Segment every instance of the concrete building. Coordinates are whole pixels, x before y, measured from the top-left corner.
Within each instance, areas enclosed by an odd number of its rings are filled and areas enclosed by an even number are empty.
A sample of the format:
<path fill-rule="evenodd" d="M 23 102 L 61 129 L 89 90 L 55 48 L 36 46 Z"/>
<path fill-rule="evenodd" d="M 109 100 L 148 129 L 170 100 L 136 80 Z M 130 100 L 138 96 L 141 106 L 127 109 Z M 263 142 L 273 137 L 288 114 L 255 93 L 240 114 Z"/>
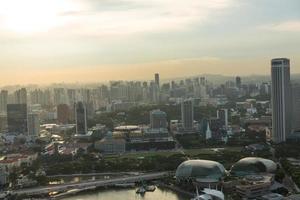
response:
<path fill-rule="evenodd" d="M 102 152 L 103 153 L 107 154 L 111 154 L 124 153 L 126 149 L 126 143 L 125 139 L 119 138 L 114 138 L 110 136 L 108 136 L 95 143 L 95 148 Z"/>
<path fill-rule="evenodd" d="M 299 130 L 300 128 L 300 84 L 293 84 L 292 87 L 292 122 L 291 120 L 292 126 L 292 130 Z"/>
<path fill-rule="evenodd" d="M 18 104 L 27 104 L 27 90 L 24 88 L 22 88 L 20 89 L 16 91 L 15 91 L 14 95 L 15 93 L 15 103 Z"/>
<path fill-rule="evenodd" d="M 159 89 L 160 87 L 160 78 L 158 73 L 156 73 L 155 76 L 155 83 L 158 87 Z"/>
<path fill-rule="evenodd" d="M 7 111 L 8 94 L 8 91 L 6 90 L 1 90 L 0 97 L 0 112 L 2 113 L 6 113 Z"/>
<path fill-rule="evenodd" d="M 290 124 L 291 120 L 291 106 L 290 83 L 290 60 L 286 58 L 278 58 L 276 59 L 272 59 L 271 64 L 272 88 L 271 99 L 272 97 L 272 139 L 274 143 L 280 143 L 286 141 L 286 137 L 290 134 L 291 126 Z"/>
<path fill-rule="evenodd" d="M 75 110 L 76 128 L 76 134 L 78 135 L 82 135 L 87 133 L 87 118 L 86 107 L 84 103 L 82 102 L 77 102 L 75 106 Z"/>
<path fill-rule="evenodd" d="M 12 133 L 25 134 L 27 134 L 27 105 L 25 104 L 8 104 L 7 107 L 7 115 L 8 131 Z"/>
<path fill-rule="evenodd" d="M 31 136 L 37 137 L 39 135 L 40 129 L 40 124 L 39 115 L 36 113 L 29 113 L 28 116 L 28 135 Z"/>
<path fill-rule="evenodd" d="M 0 132 L 5 132 L 7 129 L 7 115 L 3 114 L 0 114 Z"/>
<path fill-rule="evenodd" d="M 193 100 L 191 99 L 187 99 L 181 102 L 181 118 L 184 130 L 193 130 L 194 126 L 194 107 Z"/>
<path fill-rule="evenodd" d="M 228 126 L 228 109 L 221 109 L 217 111 L 217 118 L 220 119 L 220 120 L 222 124 L 222 126 L 224 126 L 227 130 Z"/>
<path fill-rule="evenodd" d="M 237 76 L 236 79 L 236 86 L 239 90 L 240 89 L 242 84 L 241 81 L 241 77 Z"/>
<path fill-rule="evenodd" d="M 240 183 L 235 186 L 236 193 L 241 197 L 245 199 L 254 199 L 270 193 L 271 192 L 270 189 L 271 187 L 274 182 L 274 176 L 272 175 L 250 175 L 243 178 Z"/>
<path fill-rule="evenodd" d="M 71 112 L 69 106 L 66 104 L 61 104 L 57 106 L 57 120 L 59 124 L 65 124 L 69 123 L 70 119 Z"/>
<path fill-rule="evenodd" d="M 166 116 L 167 117 L 166 113 L 160 110 L 154 110 L 150 112 L 150 128 L 153 129 L 162 129 L 160 128 L 166 129 L 167 127 L 167 120 Z"/>

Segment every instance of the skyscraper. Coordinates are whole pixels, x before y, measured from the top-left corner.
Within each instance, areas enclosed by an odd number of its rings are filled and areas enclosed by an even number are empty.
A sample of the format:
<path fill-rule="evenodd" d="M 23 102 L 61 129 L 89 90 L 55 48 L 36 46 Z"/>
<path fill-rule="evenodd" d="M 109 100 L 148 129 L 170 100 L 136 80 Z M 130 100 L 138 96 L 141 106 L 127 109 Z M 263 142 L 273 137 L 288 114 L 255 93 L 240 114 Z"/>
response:
<path fill-rule="evenodd" d="M 155 75 L 155 83 L 158 87 L 159 89 L 160 87 L 160 80 L 159 75 L 157 72 Z"/>
<path fill-rule="evenodd" d="M 237 76 L 236 79 L 236 87 L 240 89 L 241 87 L 241 77 Z"/>
<path fill-rule="evenodd" d="M 0 112 L 5 113 L 7 112 L 7 108 L 8 96 L 8 91 L 6 90 L 2 90 L 0 94 Z"/>
<path fill-rule="evenodd" d="M 8 131 L 12 133 L 25 134 L 27 134 L 27 105 L 25 104 L 8 104 L 7 107 L 7 117 L 8 127 Z"/>
<path fill-rule="evenodd" d="M 16 91 L 15 92 L 15 103 L 18 104 L 27 104 L 27 90 L 24 88 L 22 88 Z"/>
<path fill-rule="evenodd" d="M 217 118 L 220 119 L 220 120 L 222 124 L 222 126 L 225 126 L 223 127 L 228 128 L 228 109 L 219 109 L 217 112 Z"/>
<path fill-rule="evenodd" d="M 290 81 L 290 60 L 286 58 L 277 58 L 271 60 L 272 91 L 271 95 L 272 105 L 272 139 L 274 143 L 278 143 L 285 142 L 287 136 L 290 132 L 291 106 Z"/>
<path fill-rule="evenodd" d="M 184 130 L 192 130 L 193 128 L 194 117 L 194 113 L 193 100 L 191 99 L 185 99 L 187 100 L 183 100 L 181 104 L 181 117 L 183 125 Z"/>
<path fill-rule="evenodd" d="M 292 87 L 292 117 L 291 121 L 292 125 L 291 126 L 293 130 L 299 130 L 300 128 L 300 84 L 293 84 Z"/>
<path fill-rule="evenodd" d="M 57 106 L 57 120 L 59 124 L 65 124 L 69 123 L 70 119 L 70 112 L 71 114 L 69 106 L 66 104 L 60 104 L 58 105 Z"/>
<path fill-rule="evenodd" d="M 39 115 L 35 113 L 29 113 L 28 116 L 28 135 L 31 136 L 38 136 L 40 130 L 40 126 Z"/>
<path fill-rule="evenodd" d="M 87 118 L 86 107 L 84 103 L 82 102 L 77 102 L 75 105 L 75 110 L 76 128 L 76 134 L 81 135 L 83 135 L 87 133 Z"/>
<path fill-rule="evenodd" d="M 165 128 L 163 129 L 167 128 L 167 121 L 166 117 L 167 117 L 166 113 L 160 110 L 154 110 L 150 112 L 150 125 L 151 129 L 156 129 Z"/>

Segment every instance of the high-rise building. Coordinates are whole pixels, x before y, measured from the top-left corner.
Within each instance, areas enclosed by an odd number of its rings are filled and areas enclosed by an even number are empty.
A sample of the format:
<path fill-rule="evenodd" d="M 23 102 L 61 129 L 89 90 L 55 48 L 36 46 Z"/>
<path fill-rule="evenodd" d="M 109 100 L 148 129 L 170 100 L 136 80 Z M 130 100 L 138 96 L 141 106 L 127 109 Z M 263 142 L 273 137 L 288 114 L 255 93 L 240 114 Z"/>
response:
<path fill-rule="evenodd" d="M 205 77 L 200 77 L 200 83 L 201 85 L 205 85 L 206 83 Z"/>
<path fill-rule="evenodd" d="M 288 134 L 290 134 L 291 124 L 290 125 L 291 119 L 291 109 L 290 74 L 290 60 L 286 58 L 277 58 L 271 60 L 272 92 L 271 94 L 272 98 L 272 139 L 274 143 L 278 143 L 285 142 Z"/>
<path fill-rule="evenodd" d="M 28 116 L 28 135 L 31 136 L 37 136 L 39 135 L 40 127 L 39 115 L 36 113 L 29 113 Z"/>
<path fill-rule="evenodd" d="M 68 101 L 69 104 L 67 105 L 72 106 L 76 103 L 76 90 L 74 89 L 68 89 L 67 91 Z"/>
<path fill-rule="evenodd" d="M 87 118 L 86 107 L 84 103 L 82 102 L 77 102 L 75 105 L 75 110 L 76 128 L 76 134 L 81 135 L 86 134 L 87 132 Z"/>
<path fill-rule="evenodd" d="M 194 110 L 193 99 L 185 99 L 187 100 L 183 100 L 181 104 L 181 117 L 183 125 L 184 130 L 192 130 L 194 126 Z"/>
<path fill-rule="evenodd" d="M 61 104 L 57 106 L 57 120 L 59 124 L 65 124 L 69 123 L 70 119 L 70 112 L 71 114 L 69 106 L 66 104 Z"/>
<path fill-rule="evenodd" d="M 167 117 L 166 113 L 160 110 L 154 110 L 150 112 L 150 128 L 153 129 L 162 129 L 160 128 L 166 129 L 167 127 L 167 120 L 166 116 Z"/>
<path fill-rule="evenodd" d="M 6 113 L 7 111 L 8 94 L 8 91 L 4 90 L 2 90 L 0 94 L 0 112 L 2 113 Z"/>
<path fill-rule="evenodd" d="M 25 104 L 8 104 L 7 107 L 7 117 L 8 127 L 8 131 L 12 133 L 25 134 L 27 134 L 27 105 Z"/>
<path fill-rule="evenodd" d="M 63 88 L 54 88 L 53 93 L 54 91 L 54 96 L 53 94 L 54 100 L 54 104 L 56 105 L 63 104 L 67 103 L 66 98 L 65 89 Z"/>
<path fill-rule="evenodd" d="M 154 82 L 152 81 L 150 84 L 150 93 L 151 99 L 153 103 L 158 103 L 159 101 L 159 96 L 160 92 L 159 94 L 159 89 L 158 85 Z"/>
<path fill-rule="evenodd" d="M 159 89 L 160 87 L 160 80 L 159 75 L 157 72 L 155 75 L 155 83 L 158 87 Z"/>
<path fill-rule="evenodd" d="M 217 112 L 217 118 L 220 119 L 220 120 L 222 124 L 222 126 L 225 126 L 223 127 L 228 128 L 228 109 L 219 109 Z"/>
<path fill-rule="evenodd" d="M 0 132 L 6 132 L 7 130 L 7 115 L 5 114 L 0 114 Z"/>
<path fill-rule="evenodd" d="M 16 91 L 15 92 L 15 103 L 18 104 L 27 104 L 27 90 L 24 88 L 22 88 Z"/>
<path fill-rule="evenodd" d="M 300 84 L 293 84 L 292 87 L 292 119 L 291 121 L 292 125 L 292 129 L 295 130 L 299 130 L 300 128 Z"/>
<path fill-rule="evenodd" d="M 236 87 L 240 89 L 241 87 L 241 77 L 237 76 L 236 79 Z"/>

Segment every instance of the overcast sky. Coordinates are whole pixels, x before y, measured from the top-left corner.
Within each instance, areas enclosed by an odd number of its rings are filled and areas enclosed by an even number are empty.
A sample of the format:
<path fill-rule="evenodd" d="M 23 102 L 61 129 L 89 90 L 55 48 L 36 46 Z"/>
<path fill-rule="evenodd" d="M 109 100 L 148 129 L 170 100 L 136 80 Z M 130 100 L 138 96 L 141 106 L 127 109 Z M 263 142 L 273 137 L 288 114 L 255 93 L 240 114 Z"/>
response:
<path fill-rule="evenodd" d="M 274 57 L 287 57 L 291 59 L 291 72 L 300 74 L 300 0 L 294 0 L 0 0 L 0 84 L 66 82 L 87 82 L 104 81 L 112 79 L 151 79 L 154 72 L 159 72 L 162 78 L 185 76 L 205 73 L 231 75 L 270 74 L 270 59 Z"/>

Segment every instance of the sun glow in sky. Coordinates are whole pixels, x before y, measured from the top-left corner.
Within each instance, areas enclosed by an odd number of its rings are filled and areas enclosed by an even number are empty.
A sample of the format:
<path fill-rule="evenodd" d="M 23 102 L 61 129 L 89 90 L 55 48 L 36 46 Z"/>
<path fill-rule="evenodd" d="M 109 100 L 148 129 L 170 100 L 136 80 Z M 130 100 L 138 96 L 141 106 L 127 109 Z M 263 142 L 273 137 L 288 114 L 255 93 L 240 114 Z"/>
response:
<path fill-rule="evenodd" d="M 129 79 L 152 78 L 152 73 L 160 72 L 162 77 L 169 77 L 207 73 L 232 75 L 263 74 L 269 74 L 269 60 L 274 57 L 289 57 L 292 62 L 292 72 L 300 74 L 300 0 L 253 0 L 249 1 L 231 0 L 124 0 L 0 0 L 0 84 L 6 84 L 40 82 L 99 81 L 113 79 Z"/>

